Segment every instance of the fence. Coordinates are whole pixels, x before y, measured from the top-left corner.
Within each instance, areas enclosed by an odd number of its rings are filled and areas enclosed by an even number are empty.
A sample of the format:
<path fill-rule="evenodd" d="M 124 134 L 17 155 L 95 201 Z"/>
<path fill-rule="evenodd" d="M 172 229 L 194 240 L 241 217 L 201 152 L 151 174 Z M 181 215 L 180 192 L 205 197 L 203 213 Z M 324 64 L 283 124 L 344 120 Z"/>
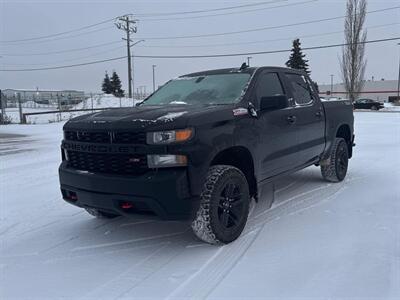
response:
<path fill-rule="evenodd" d="M 7 97 L 3 94 L 1 98 L 1 103 L 2 107 L 0 119 L 0 123 L 29 123 L 33 124 L 40 123 L 48 123 L 64 121 L 76 116 L 92 112 L 111 108 L 132 107 L 138 102 L 147 97 L 147 94 L 135 94 L 136 99 L 122 97 L 118 98 L 111 95 L 92 93 L 88 94 L 82 99 L 73 98 L 65 99 L 58 97 L 47 99 L 44 102 L 43 99 L 35 99 L 33 100 L 24 98 L 22 93 Z"/>

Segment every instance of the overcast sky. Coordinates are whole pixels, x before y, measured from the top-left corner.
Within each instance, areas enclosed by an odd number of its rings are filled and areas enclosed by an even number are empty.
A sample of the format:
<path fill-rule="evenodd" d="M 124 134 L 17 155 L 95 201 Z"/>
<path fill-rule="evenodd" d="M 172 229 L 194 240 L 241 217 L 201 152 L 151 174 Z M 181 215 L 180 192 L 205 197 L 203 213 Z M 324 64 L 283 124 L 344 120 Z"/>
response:
<path fill-rule="evenodd" d="M 237 34 L 187 39 L 151 39 L 157 37 L 170 37 L 230 32 L 265 27 L 276 26 L 345 15 L 345 0 L 330 1 L 292 0 L 268 0 L 275 3 L 202 13 L 160 16 L 142 16 L 148 14 L 182 12 L 222 8 L 266 1 L 261 0 L 241 1 L 134 1 L 6 1 L 0 0 L 0 69 L 24 69 L 67 65 L 127 55 L 122 39 L 124 33 L 116 28 L 112 21 L 84 30 L 45 39 L 20 42 L 3 42 L 12 40 L 27 39 L 60 33 L 96 23 L 124 14 L 140 14 L 137 33 L 133 36 L 135 40 L 147 40 L 134 47 L 134 55 L 192 55 L 236 53 L 289 49 L 293 38 L 299 37 L 304 47 L 343 43 L 343 18 L 325 22 Z M 111 72 L 115 70 L 121 76 L 123 87 L 127 92 L 127 64 L 124 60 L 66 69 L 29 72 L 0 72 L 0 88 L 53 89 L 73 89 L 96 92 L 100 91 L 105 71 Z M 152 85 L 152 64 L 156 65 L 156 81 L 159 86 L 169 79 L 186 73 L 208 69 L 240 66 L 247 56 L 240 57 L 189 59 L 161 59 L 135 58 L 134 64 L 135 86 L 147 86 L 148 92 Z M 400 47 L 397 41 L 366 45 L 367 69 L 365 77 L 379 79 L 397 79 L 398 73 Z M 340 48 L 305 50 L 313 79 L 321 84 L 330 82 L 330 74 L 334 74 L 335 82 L 341 80 L 338 59 L 341 52 Z M 400 36 L 400 10 L 396 9 L 367 15 L 368 40 Z M 251 61 L 252 66 L 274 65 L 282 67 L 287 60 L 289 53 L 254 55 Z M 399 6 L 399 1 L 382 0 L 367 2 L 369 11 Z M 173 20 L 148 20 L 151 18 L 176 18 Z M 41 55 L 45 53 L 75 50 L 69 52 Z M 189 19 L 175 19 L 183 17 L 197 17 Z M 211 14 L 219 16 L 198 17 Z M 86 50 L 75 49 L 93 47 Z"/>

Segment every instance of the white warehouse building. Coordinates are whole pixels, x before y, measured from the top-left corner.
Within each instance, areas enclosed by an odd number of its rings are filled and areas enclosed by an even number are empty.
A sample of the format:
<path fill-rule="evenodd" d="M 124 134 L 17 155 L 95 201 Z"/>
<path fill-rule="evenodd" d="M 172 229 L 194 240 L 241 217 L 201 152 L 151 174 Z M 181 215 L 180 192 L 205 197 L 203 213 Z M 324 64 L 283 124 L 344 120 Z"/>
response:
<path fill-rule="evenodd" d="M 362 93 L 358 97 L 359 99 L 364 98 L 376 100 L 380 102 L 394 102 L 398 95 L 398 80 L 382 80 L 378 81 L 366 81 L 363 88 Z M 331 88 L 331 84 L 319 85 L 319 91 L 321 97 L 328 97 L 347 98 L 347 94 L 345 90 L 344 86 L 341 82 L 341 84 L 334 84 Z M 397 101 L 400 101 L 398 98 Z"/>

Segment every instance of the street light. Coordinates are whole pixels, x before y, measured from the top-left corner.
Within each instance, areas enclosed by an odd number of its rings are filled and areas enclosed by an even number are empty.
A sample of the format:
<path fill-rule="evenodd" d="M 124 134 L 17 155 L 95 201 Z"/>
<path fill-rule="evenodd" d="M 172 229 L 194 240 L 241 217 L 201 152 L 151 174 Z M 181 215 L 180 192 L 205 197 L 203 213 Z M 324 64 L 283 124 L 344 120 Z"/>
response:
<path fill-rule="evenodd" d="M 399 69 L 398 80 L 397 95 L 397 102 L 400 102 L 400 55 L 399 56 Z M 396 44 L 399 46 L 400 46 L 400 43 Z M 400 54 L 400 50 L 399 53 Z"/>
<path fill-rule="evenodd" d="M 247 56 L 247 64 L 249 68 L 250 66 L 250 60 L 253 58 L 249 56 L 248 58 Z"/>
<path fill-rule="evenodd" d="M 153 94 L 155 91 L 155 85 L 156 87 L 155 82 L 155 71 L 156 65 L 152 65 L 153 77 Z"/>
<path fill-rule="evenodd" d="M 132 86 L 133 96 L 132 94 L 133 99 L 135 98 L 134 95 L 134 90 L 135 92 L 134 85 L 135 87 L 134 82 L 134 69 L 135 71 L 134 64 L 134 60 L 133 49 L 132 51 L 132 55 L 131 53 L 132 59 Z M 142 39 L 143 40 L 140 40 L 132 44 L 130 47 L 131 48 L 136 45 L 140 43 L 146 41 Z"/>

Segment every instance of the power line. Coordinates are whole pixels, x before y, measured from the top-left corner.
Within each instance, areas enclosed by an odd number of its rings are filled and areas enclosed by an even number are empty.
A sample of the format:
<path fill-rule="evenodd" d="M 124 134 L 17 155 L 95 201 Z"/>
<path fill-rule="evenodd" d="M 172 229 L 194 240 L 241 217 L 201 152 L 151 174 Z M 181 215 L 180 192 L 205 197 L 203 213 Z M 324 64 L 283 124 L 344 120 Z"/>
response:
<path fill-rule="evenodd" d="M 292 27 L 302 25 L 318 23 L 335 20 L 345 18 L 345 16 L 336 16 L 338 17 L 333 17 L 301 22 L 287 24 L 274 26 L 265 27 L 249 29 L 245 30 L 229 32 L 192 35 L 181 36 L 157 37 L 140 37 L 147 40 L 157 40 L 184 39 L 197 38 L 210 37 L 219 36 L 232 35 L 244 33 L 255 32 L 275 29 L 282 28 Z M 400 6 L 395 6 L 397 7 L 393 7 L 382 9 L 367 12 L 367 14 L 377 13 L 380 12 L 398 9 L 400 8 Z"/>
<path fill-rule="evenodd" d="M 132 57 L 141 58 L 166 59 L 184 59 L 207 58 L 232 57 L 239 56 L 257 55 L 289 52 L 293 49 L 284 49 L 282 50 L 263 51 L 255 52 L 236 53 L 226 54 L 200 55 L 185 55 L 167 56 L 145 55 L 136 55 Z M 0 69 L 0 71 L 5 72 L 37 71 L 48 70 L 71 68 L 81 66 L 91 65 L 101 63 L 126 59 L 128 56 L 122 56 L 113 58 L 88 62 L 84 63 L 69 65 L 58 66 L 38 68 L 26 69 Z M 341 47 L 349 45 L 348 43 L 341 43 L 339 44 L 335 44 L 318 46 L 310 47 L 303 47 L 302 50 L 313 50 L 330 48 Z M 400 37 L 393 37 L 391 38 L 379 39 L 362 42 L 357 44 L 365 44 L 378 43 L 392 41 L 396 40 L 400 40 Z"/>
<path fill-rule="evenodd" d="M 265 51 L 253 52 L 240 53 L 228 54 L 204 55 L 188 55 L 178 56 L 170 55 L 172 56 L 165 55 L 167 56 L 145 55 L 137 55 L 134 57 L 140 58 L 144 58 L 173 59 L 177 58 L 181 59 L 190 58 L 207 58 L 228 57 L 241 56 L 250 55 L 271 54 L 276 53 L 289 52 L 293 49 L 284 49 L 282 50 Z M 302 47 L 302 50 L 310 50 L 330 48 L 339 47 L 350 45 L 349 43 L 343 43 L 341 44 L 336 44 L 320 46 L 308 47 Z M 366 41 L 361 43 L 356 44 L 365 44 L 383 42 L 391 41 L 400 39 L 400 37 L 393 37 L 395 38 L 390 38 L 375 40 Z"/>
<path fill-rule="evenodd" d="M 239 8 L 259 6 L 281 2 L 285 2 L 289 0 L 275 0 L 271 1 L 267 1 L 249 4 L 234 6 L 213 9 L 199 10 L 179 12 L 160 13 L 138 14 L 137 16 L 141 17 L 158 16 L 177 15 L 181 15 L 201 13 L 216 11 L 230 10 Z M 71 33 L 80 31 L 98 26 L 115 20 L 115 17 L 103 21 L 88 25 L 66 31 L 56 33 L 52 34 L 27 38 L 11 40 L 0 40 L 0 43 L 12 43 L 27 42 L 31 41 L 40 40 L 56 37 Z M 319 1 L 315 0 L 313 1 Z"/>
<path fill-rule="evenodd" d="M 198 10 L 187 11 L 177 12 L 157 13 L 141 14 L 136 14 L 137 17 L 161 16 L 176 15 L 180 15 L 193 14 L 210 12 L 217 11 L 231 10 L 240 8 L 249 7 L 259 6 L 276 3 L 281 2 L 285 2 L 289 0 L 274 0 L 272 1 L 265 1 L 256 3 L 246 4 L 236 6 L 232 6 L 219 8 L 210 9 Z"/>
<path fill-rule="evenodd" d="M 343 29 L 339 31 L 326 32 L 318 34 L 312 34 L 299 36 L 295 36 L 275 39 L 262 40 L 254 41 L 250 41 L 230 43 L 211 44 L 193 45 L 149 45 L 137 46 L 143 48 L 200 48 L 209 47 L 232 46 L 238 45 L 259 44 L 269 42 L 285 41 L 292 40 L 296 38 L 306 38 L 317 37 L 336 34 L 343 33 Z M 43 56 L 55 54 L 63 54 L 65 53 L 82 51 L 109 45 L 114 44 L 122 43 L 122 41 L 114 41 L 112 42 L 104 43 L 86 47 L 80 48 L 76 48 L 59 51 L 25 54 L 18 53 L 20 54 L 5 53 L 1 54 L 4 57 L 14 57 L 37 56 Z M 392 26 L 396 25 L 400 25 L 400 23 L 387 23 L 389 24 L 384 24 L 366 27 L 367 30 L 380 28 Z M 85 58 L 86 57 L 81 57 L 73 60 Z M 114 48 L 110 50 L 118 49 Z"/>
<path fill-rule="evenodd" d="M 110 26 L 106 26 L 108 27 L 104 27 L 89 31 L 80 33 L 79 34 L 64 36 L 52 39 L 36 40 L 32 41 L 28 41 L 12 42 L 14 43 L 8 42 L 8 44 L 15 45 L 24 44 L 22 45 L 31 44 L 39 44 L 56 41 L 66 39 L 77 37 L 85 35 L 102 31 L 108 30 L 112 28 L 114 28 Z M 0 42 L 1 43 L 7 43 L 5 42 Z"/>
<path fill-rule="evenodd" d="M 32 71 L 51 70 L 60 69 L 71 68 L 75 67 L 82 66 L 97 64 L 111 61 L 115 61 L 125 59 L 127 58 L 127 56 L 123 56 L 121 57 L 117 57 L 108 59 L 93 61 L 84 63 L 68 65 L 61 66 L 47 67 L 42 68 L 22 69 L 0 69 L 1 72 L 7 72 L 11 71 L 15 72 L 22 71 Z"/>
<path fill-rule="evenodd" d="M 113 44 L 120 43 L 123 41 L 114 41 L 112 42 L 104 43 L 86 47 L 80 48 L 76 48 L 63 50 L 59 51 L 47 52 L 36 53 L 24 54 L 16 53 L 18 54 L 6 53 L 2 54 L 2 56 L 6 56 L 17 57 L 22 56 L 20 57 L 27 56 L 40 56 L 56 54 L 61 54 L 71 52 L 76 52 L 91 49 L 100 47 Z"/>
<path fill-rule="evenodd" d="M 144 18 L 146 19 L 141 18 L 140 22 L 157 21 L 161 21 L 182 20 L 193 19 L 206 18 L 220 16 L 232 15 L 239 14 L 247 13 L 251 12 L 268 10 L 273 9 L 285 7 L 289 7 L 302 5 L 310 3 L 320 1 L 318 0 L 310 0 L 308 1 L 307 1 L 292 3 L 270 7 L 261 8 L 244 10 L 237 11 L 224 13 L 215 14 L 211 14 L 196 16 L 179 17 L 167 18 Z"/>
<path fill-rule="evenodd" d="M 285 41 L 292 40 L 296 38 L 300 38 L 300 39 L 304 38 L 317 37 L 323 36 L 343 33 L 343 29 L 339 31 L 326 32 L 318 34 L 313 34 L 298 36 L 287 37 L 283 38 L 263 40 L 228 43 L 211 44 L 191 45 L 143 45 L 138 47 L 143 48 L 197 48 L 212 47 L 229 46 L 240 45 L 257 44 L 269 42 Z M 397 25 L 400 25 L 400 23 L 390 23 L 388 24 L 384 24 L 373 26 L 366 27 L 367 30 L 386 27 Z"/>
<path fill-rule="evenodd" d="M 113 47 L 113 48 L 101 51 L 99 51 L 92 53 L 89 55 L 82 56 L 69 59 L 47 62 L 49 64 L 54 64 L 78 61 L 84 59 L 89 58 L 93 58 L 94 56 L 98 56 L 98 55 L 107 53 L 114 52 L 117 50 L 120 50 L 126 47 L 124 46 L 120 46 L 116 47 Z M 11 66 L 9 65 L 16 66 L 39 66 L 45 64 L 43 63 L 30 63 L 28 64 L 2 64 L 4 65 Z"/>
<path fill-rule="evenodd" d="M 74 29 L 66 31 L 48 35 L 34 37 L 21 39 L 11 40 L 4 40 L 0 41 L 2 43 L 9 43 L 20 42 L 36 40 L 59 36 L 70 33 L 80 31 L 98 26 L 109 22 L 114 20 L 116 18 L 111 18 L 113 19 L 108 19 L 100 22 L 89 25 Z"/>

